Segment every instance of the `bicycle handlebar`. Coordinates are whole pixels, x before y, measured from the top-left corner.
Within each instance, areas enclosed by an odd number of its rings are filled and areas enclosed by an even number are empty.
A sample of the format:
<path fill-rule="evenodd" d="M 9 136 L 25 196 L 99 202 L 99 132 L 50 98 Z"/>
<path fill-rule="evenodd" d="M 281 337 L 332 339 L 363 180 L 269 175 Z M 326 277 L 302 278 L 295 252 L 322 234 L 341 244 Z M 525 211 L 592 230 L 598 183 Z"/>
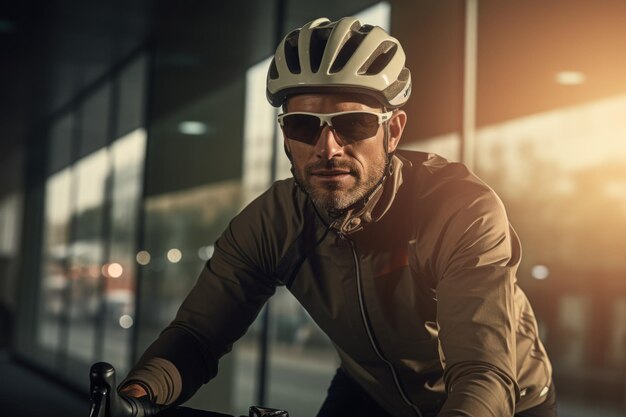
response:
<path fill-rule="evenodd" d="M 151 417 L 155 416 L 164 408 L 150 401 L 146 398 L 137 398 L 126 396 L 117 392 L 115 378 L 115 369 L 111 364 L 104 362 L 99 362 L 92 365 L 90 372 L 91 391 L 92 407 L 91 405 L 90 417 Z"/>
<path fill-rule="evenodd" d="M 235 417 L 230 415 L 207 411 L 203 411 L 185 407 L 166 407 L 155 404 L 146 397 L 136 398 L 117 393 L 115 378 L 115 369 L 111 364 L 104 362 L 99 362 L 92 365 L 90 372 L 91 394 L 91 408 L 89 417 Z M 289 417 L 288 411 L 252 406 L 249 410 L 249 417 Z"/>

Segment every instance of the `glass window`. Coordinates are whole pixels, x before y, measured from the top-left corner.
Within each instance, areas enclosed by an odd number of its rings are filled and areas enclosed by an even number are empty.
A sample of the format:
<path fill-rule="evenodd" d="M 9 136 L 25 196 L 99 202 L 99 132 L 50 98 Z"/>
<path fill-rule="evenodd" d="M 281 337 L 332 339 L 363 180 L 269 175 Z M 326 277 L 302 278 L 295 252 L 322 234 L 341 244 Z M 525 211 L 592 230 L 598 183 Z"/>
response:
<path fill-rule="evenodd" d="M 50 151 L 46 162 L 48 177 L 46 181 L 44 200 L 44 215 L 42 235 L 41 270 L 41 280 L 39 286 L 39 298 L 37 313 L 36 342 L 43 350 L 56 356 L 61 348 L 61 324 L 66 313 L 65 308 L 69 286 L 68 267 L 67 263 L 71 236 L 72 202 L 73 191 L 72 184 L 71 156 L 73 141 L 74 119 L 72 113 L 58 120 L 51 128 L 48 147 Z M 57 364 L 52 359 L 51 364 Z"/>
<path fill-rule="evenodd" d="M 118 80 L 119 97 L 115 137 L 118 138 L 124 136 L 129 133 L 144 125 L 144 103 L 146 99 L 146 84 L 147 58 L 143 55 L 129 65 L 121 74 Z"/>
<path fill-rule="evenodd" d="M 111 88 L 111 83 L 107 83 L 95 92 L 85 100 L 81 107 L 79 119 L 80 123 L 80 138 L 78 146 L 78 154 L 74 157 L 79 159 L 87 155 L 108 145 L 111 132 L 110 128 Z"/>
<path fill-rule="evenodd" d="M 41 248 L 41 263 L 33 267 L 33 286 L 38 286 L 38 291 L 31 298 L 24 294 L 24 299 L 33 304 L 34 321 L 29 310 L 17 319 L 27 320 L 31 328 L 20 327 L 17 336 L 34 361 L 46 368 L 62 371 L 63 376 L 74 385 L 85 389 L 89 381 L 84 377 L 95 360 L 110 360 L 125 374 L 130 361 L 131 335 L 135 317 L 136 247 L 138 228 L 138 209 L 142 198 L 143 172 L 147 133 L 141 128 L 143 113 L 145 59 L 143 55 L 121 71 L 115 86 L 125 90 L 112 95 L 113 80 L 100 82 L 94 91 L 82 98 L 67 112 L 58 116 L 52 123 L 46 145 L 43 202 L 39 203 L 37 189 L 29 190 L 34 203 L 29 215 L 36 225 L 41 204 L 43 214 L 41 244 L 36 236 L 24 236 Z M 124 131 L 124 135 L 113 136 L 117 131 Z M 113 137 L 119 138 L 111 144 Z"/>
<path fill-rule="evenodd" d="M 21 202 L 20 197 L 17 193 L 13 193 L 0 198 L 0 257 L 15 257 L 18 251 L 19 239 L 20 215 L 19 217 Z"/>
<path fill-rule="evenodd" d="M 105 202 L 109 199 L 106 194 L 110 192 L 109 167 L 109 151 L 104 148 L 78 161 L 74 169 L 76 193 L 72 212 L 73 230 L 72 242 L 69 247 L 68 261 L 70 285 L 69 289 L 67 333 L 67 356 L 78 360 L 76 371 L 70 370 L 70 376 L 76 376 L 85 371 L 81 364 L 90 363 L 94 361 L 97 323 L 101 300 L 100 293 L 102 284 L 103 268 L 105 256 L 105 241 L 103 237 L 105 222 Z M 74 361 L 68 363 L 74 366 Z"/>
<path fill-rule="evenodd" d="M 545 343 L 554 365 L 556 384 L 561 386 L 560 399 L 573 398 L 595 402 L 623 384 L 623 372 L 615 366 L 623 357 L 623 299 L 626 270 L 623 232 L 626 228 L 626 146 L 624 124 L 626 109 L 626 73 L 616 68 L 623 68 L 622 40 L 626 33 L 623 19 L 626 8 L 621 2 L 581 3 L 559 1 L 550 3 L 534 2 L 532 8 L 516 3 L 480 2 L 478 24 L 476 172 L 502 196 L 511 221 L 522 241 L 523 255 L 518 274 L 519 283 L 528 295 L 541 323 Z M 609 394 L 614 402 L 618 394 Z"/>
<path fill-rule="evenodd" d="M 150 128 L 151 142 L 147 156 L 149 160 L 146 168 L 148 177 L 146 194 L 150 196 L 174 192 L 213 183 L 234 179 L 240 180 L 242 171 L 243 137 L 243 110 L 244 82 L 241 76 L 230 83 L 224 82 L 214 91 L 156 120 Z"/>
<path fill-rule="evenodd" d="M 104 331 L 102 341 L 103 349 L 102 353 L 104 360 L 114 364 L 119 374 L 123 375 L 127 372 L 130 359 L 131 337 L 135 320 L 135 292 L 137 280 L 136 239 L 138 231 L 139 207 L 143 182 L 143 163 L 145 154 L 146 134 L 144 129 L 137 129 L 114 142 L 109 149 L 113 164 L 112 185 L 109 219 L 110 226 L 105 236 L 108 240 L 108 260 L 103 267 L 104 288 L 103 292 L 104 314 Z"/>
<path fill-rule="evenodd" d="M 16 310 L 18 302 L 17 297 L 18 280 L 17 269 L 19 259 L 21 236 L 22 214 L 24 205 L 22 192 L 16 192 L 0 197 L 0 321 Z M 10 336 L 8 326 L 1 325 L 3 330 L 0 333 L 0 345 L 5 346 Z"/>
<path fill-rule="evenodd" d="M 613 307 L 613 326 L 614 330 L 611 345 L 611 363 L 615 366 L 626 366 L 626 297 L 619 298 Z"/>
<path fill-rule="evenodd" d="M 62 315 L 64 315 L 68 288 L 70 284 L 67 271 L 67 260 L 69 249 L 71 214 L 71 199 L 72 177 L 70 168 L 65 168 L 47 179 L 45 191 L 45 198 L 41 278 L 37 327 L 37 342 L 41 347 L 56 353 L 59 348 L 60 340 L 60 326 Z"/>
<path fill-rule="evenodd" d="M 47 166 L 46 171 L 47 175 L 51 175 L 56 172 L 70 165 L 72 161 L 72 155 L 74 140 L 75 118 L 73 112 L 59 119 L 52 127 L 50 131 L 48 151 L 46 163 Z"/>
<path fill-rule="evenodd" d="M 246 93 L 244 129 L 243 164 L 243 180 L 244 193 L 242 204 L 246 205 L 268 188 L 272 181 L 272 173 L 271 166 L 274 151 L 279 151 L 282 155 L 282 136 L 279 143 L 275 135 L 277 133 L 275 117 L 277 112 L 273 107 L 267 104 L 265 85 L 268 69 L 272 58 L 268 58 L 249 69 L 246 74 Z M 284 157 L 287 162 L 287 173 L 289 173 L 289 160 Z"/>
<path fill-rule="evenodd" d="M 622 191 L 626 185 L 626 146 L 619 136 L 622 116 L 626 110 L 626 97 L 616 97 L 509 121 L 478 129 L 478 172 L 503 198 L 513 224 L 522 239 L 524 255 L 518 278 L 531 297 L 547 291 L 554 296 L 563 289 L 590 288 L 597 284 L 618 290 L 620 278 L 626 271 L 623 261 L 622 238 L 620 231 L 626 229 L 626 200 Z M 545 268 L 549 275 L 537 276 L 538 267 Z M 565 344 L 558 338 L 549 338 L 549 344 Z M 537 305 L 538 312 L 543 312 L 543 306 Z M 605 302 L 614 302 L 609 298 Z"/>
<path fill-rule="evenodd" d="M 412 90 L 410 99 L 403 108 L 407 113 L 408 121 L 398 148 L 438 154 L 451 161 L 460 161 L 463 112 L 464 52 L 465 2 L 449 2 L 445 4 L 433 2 L 415 2 L 413 3 L 393 3 L 391 26 L 392 34 L 402 43 L 407 59 L 406 66 L 411 70 Z"/>
<path fill-rule="evenodd" d="M 141 293 L 141 321 L 139 329 L 139 343 L 138 350 L 141 354 L 174 317 L 183 300 L 196 281 L 205 263 L 212 255 L 214 242 L 240 208 L 241 186 L 240 181 L 232 180 L 207 185 L 147 199 L 145 203 L 145 246 L 141 248 L 137 258 L 143 265 L 139 266 L 142 278 Z M 232 393 L 232 370 L 230 362 L 233 355 L 228 355 L 220 361 L 220 371 L 217 377 L 202 388 L 189 402 L 189 406 L 226 412 L 230 409 Z"/>
<path fill-rule="evenodd" d="M 589 305 L 588 300 L 580 296 L 563 295 L 559 304 L 559 337 L 562 341 L 561 347 L 556 358 L 552 358 L 559 364 L 573 366 L 579 366 L 584 362 L 585 352 L 585 346 L 584 337 L 587 325 L 587 317 L 589 317 Z"/>
<path fill-rule="evenodd" d="M 269 389 L 268 404 L 288 410 L 291 415 L 314 415 L 321 405 L 326 395 L 326 391 L 335 372 L 339 365 L 339 360 L 335 350 L 328 338 L 316 324 L 289 291 L 281 287 L 272 298 L 270 305 L 271 318 L 270 335 L 270 350 Z"/>

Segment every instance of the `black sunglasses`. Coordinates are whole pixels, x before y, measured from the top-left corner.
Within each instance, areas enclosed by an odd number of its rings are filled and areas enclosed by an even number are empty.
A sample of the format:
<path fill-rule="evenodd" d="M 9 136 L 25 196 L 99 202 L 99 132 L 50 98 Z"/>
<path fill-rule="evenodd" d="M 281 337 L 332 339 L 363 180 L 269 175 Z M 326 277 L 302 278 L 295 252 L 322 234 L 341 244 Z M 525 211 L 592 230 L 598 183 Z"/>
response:
<path fill-rule="evenodd" d="M 349 111 L 333 113 L 326 113 L 296 112 L 284 113 L 277 116 L 278 122 L 282 128 L 284 133 L 287 138 L 308 144 L 313 145 L 319 136 L 324 124 L 328 124 L 346 144 L 351 143 L 372 137 L 376 134 L 380 125 L 391 118 L 393 111 L 382 113 L 361 110 L 357 111 Z"/>

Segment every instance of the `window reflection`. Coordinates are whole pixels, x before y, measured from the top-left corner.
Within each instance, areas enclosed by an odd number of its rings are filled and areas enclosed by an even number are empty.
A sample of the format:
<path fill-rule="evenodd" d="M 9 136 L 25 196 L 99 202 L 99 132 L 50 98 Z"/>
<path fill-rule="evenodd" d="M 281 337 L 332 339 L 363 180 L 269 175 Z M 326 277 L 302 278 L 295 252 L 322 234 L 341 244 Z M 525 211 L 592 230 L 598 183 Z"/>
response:
<path fill-rule="evenodd" d="M 230 180 L 210 184 L 148 198 L 145 203 L 145 245 L 137 255 L 142 254 L 138 259 L 146 265 L 138 264 L 142 278 L 141 299 L 150 301 L 141 303 L 141 322 L 139 328 L 139 342 L 138 351 L 143 352 L 154 340 L 165 326 L 171 322 L 185 297 L 194 284 L 206 261 L 204 258 L 211 253 L 210 247 L 239 210 L 242 189 L 240 181 Z M 220 371 L 217 377 L 201 388 L 187 404 L 191 407 L 223 411 L 231 405 L 230 399 L 234 392 L 230 389 L 232 382 L 230 355 L 220 361 Z M 252 403 L 247 401 L 246 408 Z M 199 254 L 199 248 L 203 248 Z"/>
<path fill-rule="evenodd" d="M 103 358 L 111 363 L 115 363 L 119 373 L 125 374 L 129 365 L 132 333 L 131 329 L 134 324 L 135 310 L 135 291 L 137 279 L 137 266 L 135 258 L 136 236 L 138 232 L 138 215 L 143 179 L 143 166 L 146 144 L 146 134 L 144 129 L 139 128 L 116 141 L 110 146 L 112 162 L 112 184 L 110 217 L 108 260 L 108 272 L 104 278 L 104 291 L 103 295 L 104 309 Z"/>
<path fill-rule="evenodd" d="M 460 154 L 461 152 L 461 139 L 459 133 L 452 133 L 417 141 L 403 143 L 404 140 L 407 140 L 411 138 L 403 138 L 399 145 L 401 149 L 418 151 L 437 154 L 445 158 L 450 161 L 457 162 L 461 160 Z"/>
<path fill-rule="evenodd" d="M 270 331 L 270 359 L 269 402 L 287 410 L 294 415 L 305 415 L 314 414 L 322 404 L 326 391 L 339 364 L 336 352 L 328 338 L 315 323 L 289 291 L 281 287 L 273 297 L 270 305 L 272 316 Z"/>
<path fill-rule="evenodd" d="M 524 238 L 525 254 L 524 273 L 535 264 L 544 264 L 553 271 L 558 264 L 564 266 L 575 260 L 576 265 L 588 272 L 571 275 L 555 275 L 556 280 L 578 281 L 583 285 L 588 285 L 591 275 L 599 270 L 624 271 L 623 238 L 617 231 L 626 228 L 626 194 L 618 192 L 626 185 L 626 143 L 623 139 L 622 118 L 626 111 L 626 96 L 530 117 L 480 129 L 478 133 L 478 165 L 480 174 L 507 201 L 511 216 Z M 602 278 L 610 284 L 619 281 L 613 273 Z"/>
<path fill-rule="evenodd" d="M 145 55 L 141 55 L 126 67 L 119 78 L 119 96 L 116 129 L 115 134 L 115 138 L 124 137 L 144 125 L 144 103 L 146 95 L 146 82 L 147 58 Z"/>
<path fill-rule="evenodd" d="M 626 297 L 622 297 L 616 301 L 613 307 L 613 317 L 614 329 L 611 342 L 611 361 L 614 366 L 626 366 Z"/>
<path fill-rule="evenodd" d="M 247 204 L 268 188 L 272 181 L 271 170 L 273 147 L 278 145 L 274 143 L 276 110 L 267 104 L 265 96 L 265 85 L 267 70 L 272 59 L 268 58 L 252 67 L 246 72 L 246 97 L 244 127 L 243 172 L 242 178 L 244 190 L 242 205 Z"/>
<path fill-rule="evenodd" d="M 101 302 L 99 290 L 102 283 L 102 274 L 101 270 L 105 260 L 105 246 L 103 236 L 103 227 L 106 196 L 109 186 L 109 151 L 105 148 L 93 153 L 75 164 L 76 197 L 73 215 L 73 240 L 69 248 L 69 276 L 70 280 L 68 318 L 68 338 L 67 351 L 69 356 L 88 363 L 93 361 L 95 349 L 96 321 Z"/>
<path fill-rule="evenodd" d="M 576 367 L 582 365 L 584 360 L 584 336 L 587 325 L 587 319 L 589 316 L 589 306 L 586 300 L 580 296 L 568 296 L 566 295 L 561 297 L 559 305 L 559 337 L 562 341 L 562 347 L 558 352 L 558 356 L 552 360 L 566 366 L 571 366 Z"/>
<path fill-rule="evenodd" d="M 626 225 L 626 145 L 624 140 L 623 117 L 626 112 L 626 96 L 619 96 L 513 120 L 479 129 L 477 133 L 477 169 L 480 176 L 497 191 L 504 201 L 512 223 L 521 237 L 524 253 L 518 273 L 519 282 L 531 299 L 540 321 L 547 348 L 555 366 L 555 377 L 568 379 L 561 392 L 577 392 L 586 382 L 580 375 L 594 374 L 594 388 L 588 395 L 599 395 L 622 381 L 623 376 L 615 365 L 624 362 L 624 312 L 623 295 L 626 290 L 623 235 Z"/>
<path fill-rule="evenodd" d="M 61 316 L 65 313 L 65 299 L 69 284 L 66 265 L 70 235 L 71 209 L 70 205 L 71 181 L 71 169 L 67 168 L 48 178 L 46 183 L 44 217 L 42 261 L 42 277 L 40 291 L 38 316 L 37 337 L 38 344 L 46 349 L 56 352 L 59 346 Z"/>
<path fill-rule="evenodd" d="M 86 387 L 88 382 L 84 377 L 95 360 L 109 360 L 121 373 L 125 372 L 131 359 L 129 353 L 131 346 L 130 334 L 135 323 L 134 296 L 137 268 L 136 253 L 138 210 L 142 195 L 146 134 L 140 127 L 143 123 L 144 85 L 146 66 L 145 56 L 139 56 L 121 70 L 115 70 L 92 91 L 75 98 L 71 106 L 52 122 L 46 142 L 45 181 L 40 265 L 32 268 L 38 272 L 37 291 L 30 301 L 37 307 L 34 319 L 25 314 L 33 328 L 18 329 L 19 349 L 29 352 L 33 360 L 76 386 Z M 26 235 L 26 242 L 34 238 Z M 117 114 L 110 118 L 112 109 Z M 117 139 L 111 143 L 112 135 Z"/>
<path fill-rule="evenodd" d="M 199 248 L 212 245 L 231 219 L 239 210 L 241 187 L 239 181 L 225 181 L 149 198 L 146 202 L 145 212 L 146 230 L 145 247 L 141 249 L 141 260 L 146 261 L 149 253 L 149 262 L 139 266 L 144 277 L 141 297 L 151 301 L 143 305 L 141 336 L 144 346 L 140 346 L 140 350 L 144 349 L 173 318 L 184 298 L 195 282 L 205 261 L 198 254 Z M 179 262 L 171 262 L 167 254 L 171 257 Z"/>
<path fill-rule="evenodd" d="M 69 114 L 57 120 L 50 130 L 49 143 L 50 152 L 47 156 L 47 175 L 44 196 L 41 261 L 40 274 L 41 279 L 37 299 L 37 321 L 35 340 L 41 351 L 56 357 L 61 349 L 61 324 L 66 314 L 65 310 L 69 286 L 68 267 L 67 263 L 71 238 L 72 192 L 72 169 L 67 167 L 71 161 L 71 153 L 75 121 L 73 115 Z"/>

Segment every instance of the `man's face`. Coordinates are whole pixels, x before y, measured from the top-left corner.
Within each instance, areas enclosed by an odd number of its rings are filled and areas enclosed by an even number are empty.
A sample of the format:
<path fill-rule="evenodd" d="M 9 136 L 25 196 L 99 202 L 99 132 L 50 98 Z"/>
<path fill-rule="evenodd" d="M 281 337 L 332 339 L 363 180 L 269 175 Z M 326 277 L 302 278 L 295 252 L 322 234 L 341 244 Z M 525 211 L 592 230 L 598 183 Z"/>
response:
<path fill-rule="evenodd" d="M 384 148 L 384 124 L 378 127 L 374 135 L 365 139 L 347 144 L 332 128 L 325 124 L 314 144 L 309 144 L 290 139 L 285 134 L 285 145 L 291 154 L 295 177 L 312 199 L 317 207 L 328 211 L 345 209 L 367 195 L 383 176 L 387 161 L 387 153 L 394 150 L 399 139 L 405 118 L 405 113 L 400 111 L 395 113 L 390 123 L 389 149 Z M 328 93 L 326 94 L 304 94 L 291 97 L 287 104 L 287 112 L 333 113 L 346 111 L 363 110 L 383 113 L 382 106 L 369 97 L 357 94 L 346 94 Z M 401 122 L 393 121 L 401 114 Z M 396 125 L 402 124 L 398 132 Z"/>

